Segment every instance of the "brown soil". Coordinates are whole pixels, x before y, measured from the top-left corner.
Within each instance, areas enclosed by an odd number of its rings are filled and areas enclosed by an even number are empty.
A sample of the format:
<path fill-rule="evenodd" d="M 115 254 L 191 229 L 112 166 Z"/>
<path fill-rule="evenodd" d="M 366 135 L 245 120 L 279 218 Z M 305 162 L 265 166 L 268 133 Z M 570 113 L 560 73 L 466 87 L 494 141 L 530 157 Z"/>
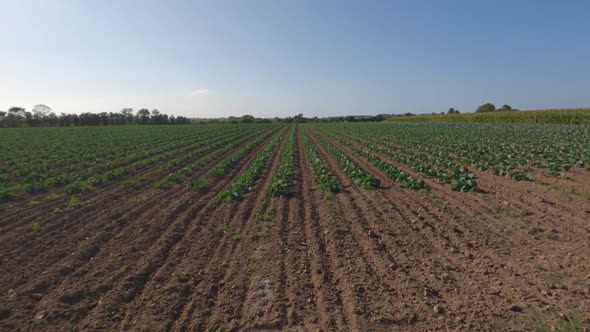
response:
<path fill-rule="evenodd" d="M 355 185 L 328 153 L 311 134 L 312 141 L 333 173 L 343 185 L 342 193 L 330 194 L 319 189 L 301 142 L 302 130 L 297 130 L 297 162 L 294 197 L 269 198 L 268 192 L 285 139 L 271 157 L 263 173 L 242 201 L 229 204 L 218 202 L 217 195 L 253 160 L 266 141 L 244 158 L 227 176 L 212 181 L 206 191 L 188 191 L 183 184 L 156 190 L 149 179 L 131 188 L 110 185 L 83 196 L 79 207 L 64 209 L 59 215 L 50 212 L 63 201 L 28 207 L 22 202 L 0 205 L 0 241 L 0 330 L 31 331 L 122 330 L 126 331 L 277 330 L 464 330 L 481 331 L 530 329 L 535 318 L 554 325 L 577 314 L 588 323 L 590 308 L 590 204 L 581 196 L 556 188 L 572 181 L 577 190 L 587 189 L 589 172 L 577 169 L 546 185 L 535 182 L 520 182 L 477 171 L 480 193 L 459 193 L 426 177 L 428 191 L 403 190 L 368 162 L 334 140 L 323 136 L 383 182 L 382 189 L 364 190 Z M 198 178 L 234 151 L 230 151 L 193 175 Z M 42 217 L 38 230 L 33 230 L 30 223 Z M 413 175 L 411 169 L 380 156 Z"/>

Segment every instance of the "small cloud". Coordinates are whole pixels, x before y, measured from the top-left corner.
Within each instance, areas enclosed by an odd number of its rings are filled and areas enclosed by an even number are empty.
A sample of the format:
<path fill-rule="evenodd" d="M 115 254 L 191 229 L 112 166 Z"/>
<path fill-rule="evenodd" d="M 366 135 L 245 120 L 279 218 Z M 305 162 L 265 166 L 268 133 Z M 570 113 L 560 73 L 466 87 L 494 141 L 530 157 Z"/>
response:
<path fill-rule="evenodd" d="M 195 89 L 197 90 L 193 90 L 190 94 L 192 96 L 209 95 L 210 93 L 209 89 Z"/>

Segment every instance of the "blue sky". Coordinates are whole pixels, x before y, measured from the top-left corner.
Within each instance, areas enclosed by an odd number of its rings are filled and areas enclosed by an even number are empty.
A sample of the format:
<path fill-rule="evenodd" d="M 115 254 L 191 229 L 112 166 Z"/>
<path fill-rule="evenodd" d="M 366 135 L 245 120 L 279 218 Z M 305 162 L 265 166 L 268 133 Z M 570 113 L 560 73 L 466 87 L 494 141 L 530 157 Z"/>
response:
<path fill-rule="evenodd" d="M 590 106 L 590 2 L 586 1 L 264 1 L 72 1 L 0 1 L 0 111 L 17 104 L 28 109 L 39 103 L 50 105 L 56 113 L 117 111 L 124 107 L 159 109 L 165 113 L 195 117 L 210 117 L 249 114 L 266 117 L 295 115 L 318 116 L 414 112 L 423 113 L 446 111 L 450 107 L 472 112 L 479 104 L 490 102 L 526 109 Z"/>

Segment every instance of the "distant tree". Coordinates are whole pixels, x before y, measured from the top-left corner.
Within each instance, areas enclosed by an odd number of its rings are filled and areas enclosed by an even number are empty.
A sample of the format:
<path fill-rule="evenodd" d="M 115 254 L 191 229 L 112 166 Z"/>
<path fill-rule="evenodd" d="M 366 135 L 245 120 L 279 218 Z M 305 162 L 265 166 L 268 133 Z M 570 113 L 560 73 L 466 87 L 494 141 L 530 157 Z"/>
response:
<path fill-rule="evenodd" d="M 140 124 L 144 125 L 148 124 L 150 117 L 150 111 L 147 109 L 143 108 L 139 110 L 138 110 L 136 114 L 137 122 Z"/>
<path fill-rule="evenodd" d="M 455 112 L 455 110 L 452 106 L 447 112 L 447 114 L 454 114 Z"/>
<path fill-rule="evenodd" d="M 111 123 L 109 115 L 107 112 L 102 112 L 97 114 L 98 116 L 98 125 L 110 125 Z"/>
<path fill-rule="evenodd" d="M 483 112 L 494 112 L 495 110 L 495 105 L 491 103 L 487 103 L 480 106 L 476 109 L 476 112 L 482 113 Z"/>
<path fill-rule="evenodd" d="M 160 112 L 156 109 L 155 109 L 151 111 L 151 113 L 150 124 L 154 124 L 157 125 L 162 124 L 162 120 Z"/>
<path fill-rule="evenodd" d="M 47 105 L 39 104 L 34 107 L 30 113 L 21 107 L 12 107 L 6 112 L 0 112 L 0 127 L 47 126 L 51 127 L 60 126 L 92 126 L 123 125 L 135 123 L 142 124 L 190 124 L 191 120 L 184 117 L 170 117 L 166 114 L 161 113 L 157 110 L 150 111 L 146 109 L 140 109 L 134 117 L 132 108 L 127 108 L 115 113 L 111 112 L 91 113 L 71 114 L 61 113 L 57 116 Z"/>
<path fill-rule="evenodd" d="M 243 123 L 250 123 L 254 122 L 254 116 L 250 115 L 243 115 L 241 121 Z"/>
<path fill-rule="evenodd" d="M 52 109 L 48 106 L 43 104 L 39 104 L 35 106 L 32 108 L 33 116 L 40 117 L 45 117 L 49 116 L 52 112 Z"/>
<path fill-rule="evenodd" d="M 123 108 L 120 113 L 121 113 L 122 116 L 125 124 L 132 124 L 133 122 L 133 109 L 131 108 Z"/>
<path fill-rule="evenodd" d="M 20 107 L 12 106 L 14 107 L 9 108 L 6 116 L 6 120 L 5 120 L 8 127 L 16 127 L 23 126 L 26 122 L 26 113 L 24 108 Z"/>
<path fill-rule="evenodd" d="M 45 121 L 46 125 L 51 126 L 58 126 L 60 121 L 58 116 L 55 113 L 51 112 L 45 117 Z"/>
<path fill-rule="evenodd" d="M 95 121 L 94 114 L 85 112 L 87 113 L 81 113 L 79 116 L 79 125 L 84 126 L 89 126 L 98 125 L 98 123 L 95 123 Z"/>
<path fill-rule="evenodd" d="M 302 113 L 297 114 L 294 118 L 293 117 L 294 122 L 305 122 L 305 119 Z"/>
<path fill-rule="evenodd" d="M 32 111 L 32 115 L 28 122 L 30 126 L 38 126 L 42 125 L 49 126 L 58 125 L 59 121 L 56 115 L 54 114 L 49 106 L 42 104 L 40 104 L 33 107 Z"/>
<path fill-rule="evenodd" d="M 69 118 L 67 114 L 62 112 L 58 117 L 58 123 L 57 125 L 61 127 L 67 126 L 69 125 L 68 122 Z"/>
<path fill-rule="evenodd" d="M 74 114 L 70 116 L 70 120 L 74 126 L 79 126 L 81 125 L 80 118 L 77 114 Z"/>
<path fill-rule="evenodd" d="M 25 108 L 13 106 L 14 107 L 9 108 L 8 110 L 8 114 L 11 115 L 19 117 L 24 117 Z"/>
<path fill-rule="evenodd" d="M 109 121 L 111 125 L 123 125 L 127 122 L 124 115 L 120 113 L 116 113 L 110 112 L 108 114 Z"/>
<path fill-rule="evenodd" d="M 510 106 L 506 104 L 502 105 L 497 111 L 519 111 L 516 109 L 514 109 Z"/>
<path fill-rule="evenodd" d="M 190 119 L 187 118 L 182 116 L 178 116 L 177 118 L 176 116 L 175 124 L 189 124 L 191 123 Z"/>

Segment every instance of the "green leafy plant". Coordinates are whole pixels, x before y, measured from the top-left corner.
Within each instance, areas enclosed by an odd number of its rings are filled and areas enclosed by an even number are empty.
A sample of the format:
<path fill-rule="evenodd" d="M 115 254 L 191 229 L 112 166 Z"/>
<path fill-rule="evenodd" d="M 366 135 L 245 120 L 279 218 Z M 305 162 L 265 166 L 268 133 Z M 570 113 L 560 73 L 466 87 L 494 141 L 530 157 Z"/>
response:
<path fill-rule="evenodd" d="M 323 137 L 317 136 L 317 138 L 320 143 L 328 152 L 334 156 L 343 170 L 356 184 L 365 189 L 376 188 L 380 188 L 380 181 L 353 161 L 344 153 L 326 140 Z"/>
<path fill-rule="evenodd" d="M 295 163 L 296 159 L 295 152 L 295 132 L 293 127 L 288 134 L 287 139 L 280 157 L 278 169 L 272 180 L 269 190 L 269 194 L 273 197 L 282 196 L 292 196 L 294 192 Z"/>
<path fill-rule="evenodd" d="M 40 230 L 41 226 L 39 221 L 38 220 L 34 220 L 36 221 L 33 221 L 31 225 L 31 229 L 34 231 L 36 231 Z"/>
<path fill-rule="evenodd" d="M 80 200 L 78 198 L 74 197 L 70 197 L 70 200 L 68 202 L 67 207 L 71 207 L 72 208 L 76 207 L 80 205 Z"/>
<path fill-rule="evenodd" d="M 323 190 L 328 191 L 332 193 L 337 193 L 342 191 L 342 187 L 340 183 L 334 175 L 329 172 L 323 159 L 316 149 L 313 144 L 309 138 L 307 134 L 302 136 L 304 148 L 306 152 L 307 158 L 311 165 L 313 173 L 314 173 L 316 182 L 318 183 Z"/>
<path fill-rule="evenodd" d="M 241 200 L 244 194 L 249 191 L 254 183 L 260 176 L 268 159 L 279 144 L 284 131 L 283 130 L 280 134 L 271 139 L 259 153 L 251 164 L 244 170 L 240 176 L 218 195 L 219 199 L 224 202 L 228 202 L 234 200 Z"/>

